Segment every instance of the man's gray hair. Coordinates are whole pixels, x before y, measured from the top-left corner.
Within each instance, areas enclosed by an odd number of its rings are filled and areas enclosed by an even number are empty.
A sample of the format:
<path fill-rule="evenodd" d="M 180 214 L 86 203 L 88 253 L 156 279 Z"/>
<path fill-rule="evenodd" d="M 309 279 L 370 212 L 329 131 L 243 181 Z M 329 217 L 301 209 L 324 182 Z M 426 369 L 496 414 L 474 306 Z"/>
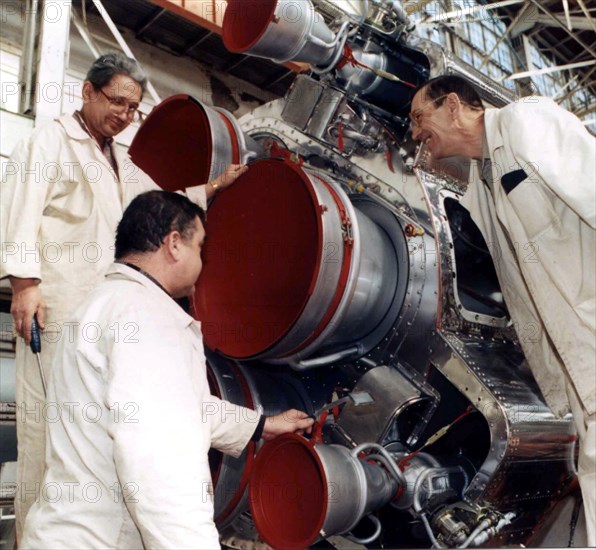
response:
<path fill-rule="evenodd" d="M 90 81 L 93 86 L 96 90 L 101 88 L 110 82 L 114 75 L 122 74 L 130 77 L 140 85 L 143 93 L 146 91 L 147 79 L 146 75 L 134 59 L 130 58 L 123 54 L 118 52 L 104 54 L 94 61 L 89 70 L 86 76 L 86 80 Z"/>

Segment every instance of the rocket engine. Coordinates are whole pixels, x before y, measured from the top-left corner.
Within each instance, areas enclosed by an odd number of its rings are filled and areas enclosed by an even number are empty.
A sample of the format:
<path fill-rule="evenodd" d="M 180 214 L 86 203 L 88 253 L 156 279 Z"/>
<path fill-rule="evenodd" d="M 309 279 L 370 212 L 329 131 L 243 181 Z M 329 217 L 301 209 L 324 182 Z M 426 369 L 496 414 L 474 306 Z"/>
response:
<path fill-rule="evenodd" d="M 430 166 L 423 145 L 417 148 L 409 136 L 407 115 L 414 87 L 437 75 L 458 74 L 473 82 L 488 105 L 503 106 L 514 96 L 437 45 L 418 37 L 400 1 L 280 0 L 229 0 L 223 27 L 224 44 L 233 52 L 310 65 L 310 73 L 299 75 L 285 98 L 263 105 L 236 122 L 232 115 L 183 95 L 168 99 L 154 110 L 139 131 L 130 150 L 133 160 L 167 190 L 199 184 L 220 174 L 229 162 L 250 162 L 249 170 L 215 198 L 209 208 L 203 272 L 196 288 L 193 311 L 202 324 L 213 391 L 225 399 L 272 414 L 297 406 L 318 418 L 312 436 L 283 436 L 258 448 L 251 444 L 239 459 L 212 455 L 216 520 L 220 528 L 252 525 L 273 548 L 305 548 L 326 537 L 340 533 L 363 545 L 406 547 L 428 543 L 441 547 L 502 546 L 527 543 L 574 478 L 575 431 L 570 417 L 558 420 L 548 408 L 527 367 L 504 302 L 486 242 L 459 201 L 475 168 L 460 161 Z"/>

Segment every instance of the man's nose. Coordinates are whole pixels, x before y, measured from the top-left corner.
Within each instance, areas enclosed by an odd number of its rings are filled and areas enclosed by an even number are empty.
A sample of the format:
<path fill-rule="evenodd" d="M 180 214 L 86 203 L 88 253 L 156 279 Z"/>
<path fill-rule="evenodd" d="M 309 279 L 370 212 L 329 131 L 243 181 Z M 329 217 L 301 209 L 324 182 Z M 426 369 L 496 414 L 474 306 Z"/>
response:
<path fill-rule="evenodd" d="M 420 141 L 420 134 L 421 132 L 420 127 L 413 122 L 411 122 L 410 126 L 412 138 L 416 141 Z"/>

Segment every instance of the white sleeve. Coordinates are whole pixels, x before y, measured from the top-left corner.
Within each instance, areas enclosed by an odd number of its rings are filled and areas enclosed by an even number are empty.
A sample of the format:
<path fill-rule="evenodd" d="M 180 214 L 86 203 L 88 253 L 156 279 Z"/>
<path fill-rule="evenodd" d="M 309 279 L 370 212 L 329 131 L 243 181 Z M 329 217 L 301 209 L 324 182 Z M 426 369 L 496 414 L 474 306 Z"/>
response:
<path fill-rule="evenodd" d="M 137 166 L 130 159 L 126 158 L 122 163 L 120 169 L 120 173 L 125 190 L 125 208 L 137 196 L 145 192 L 162 189 L 150 176 Z M 207 198 L 205 185 L 199 185 L 186 188 L 176 192 L 183 195 L 206 211 L 207 207 Z"/>
<path fill-rule="evenodd" d="M 55 131 L 43 128 L 18 144 L 4 168 L 0 185 L 0 236 L 1 246 L 0 279 L 10 275 L 21 278 L 41 278 L 40 244 L 39 240 L 42 218 L 52 181 L 56 179 L 56 170 L 60 170 L 59 158 L 60 150 L 60 140 Z"/>
<path fill-rule="evenodd" d="M 207 202 L 206 189 L 205 185 L 196 186 L 185 188 L 184 192 L 189 199 L 190 200 L 199 206 L 205 211 L 207 210 Z"/>
<path fill-rule="evenodd" d="M 203 422 L 208 422 L 211 433 L 211 443 L 212 447 L 226 454 L 237 457 L 241 454 L 255 432 L 261 416 L 259 412 L 224 401 L 206 392 L 203 400 L 204 414 Z"/>

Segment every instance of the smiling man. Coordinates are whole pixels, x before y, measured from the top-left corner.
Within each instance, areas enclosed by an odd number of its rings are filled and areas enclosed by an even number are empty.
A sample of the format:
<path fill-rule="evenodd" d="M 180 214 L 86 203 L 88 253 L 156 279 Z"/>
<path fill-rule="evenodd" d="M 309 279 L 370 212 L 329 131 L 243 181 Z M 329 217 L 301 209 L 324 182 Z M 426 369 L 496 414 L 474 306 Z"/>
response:
<path fill-rule="evenodd" d="M 49 124 L 35 130 L 31 136 L 18 144 L 6 166 L 1 185 L 0 218 L 1 251 L 0 278 L 9 277 L 13 293 L 11 311 L 17 333 L 16 368 L 17 432 L 18 442 L 17 491 L 15 501 L 17 541 L 21 536 L 24 519 L 31 504 L 39 499 L 45 454 L 45 401 L 40 374 L 35 357 L 28 348 L 33 316 L 37 315 L 40 325 L 48 329 L 42 339 L 42 363 L 48 377 L 57 344 L 71 332 L 69 315 L 101 279 L 113 259 L 114 232 L 125 208 L 139 193 L 158 188 L 148 175 L 134 165 L 126 153 L 115 146 L 113 138 L 140 117 L 139 107 L 146 87 L 146 76 L 134 60 L 118 53 L 98 57 L 89 70 L 82 88 L 83 108 L 73 114 L 66 114 Z M 229 186 L 246 167 L 233 164 L 215 182 L 186 189 L 187 197 L 206 208 L 206 201 L 217 189 Z"/>
<path fill-rule="evenodd" d="M 413 138 L 424 143 L 434 159 L 461 156 L 482 161 L 482 177 L 471 182 L 461 202 L 468 210 L 489 245 L 505 299 L 529 365 L 546 401 L 557 416 L 573 411 L 580 442 L 578 474 L 586 513 L 589 546 L 596 546 L 596 195 L 596 142 L 577 117 L 561 108 L 548 97 L 526 97 L 501 109 L 484 109 L 479 96 L 471 84 L 457 76 L 444 76 L 433 79 L 418 89 L 413 98 L 410 117 Z"/>

